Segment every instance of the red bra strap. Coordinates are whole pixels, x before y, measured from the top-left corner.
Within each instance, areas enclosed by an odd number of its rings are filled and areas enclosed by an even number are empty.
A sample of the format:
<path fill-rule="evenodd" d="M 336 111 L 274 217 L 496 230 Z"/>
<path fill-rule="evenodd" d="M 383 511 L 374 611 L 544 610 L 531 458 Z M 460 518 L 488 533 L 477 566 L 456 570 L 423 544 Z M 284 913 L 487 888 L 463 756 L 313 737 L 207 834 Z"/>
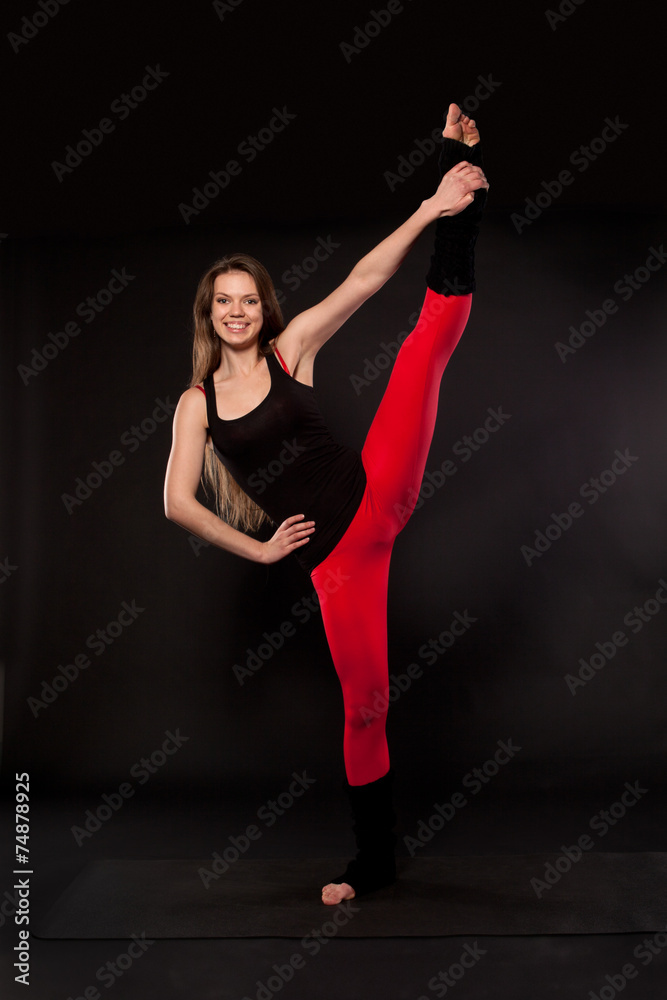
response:
<path fill-rule="evenodd" d="M 201 391 L 206 395 L 205 391 L 203 387 L 199 385 L 198 385 L 195 387 L 201 390 L 199 391 Z"/>
<path fill-rule="evenodd" d="M 290 374 L 289 370 L 276 346 L 274 346 L 274 352 L 279 360 L 281 365 L 288 375 Z"/>

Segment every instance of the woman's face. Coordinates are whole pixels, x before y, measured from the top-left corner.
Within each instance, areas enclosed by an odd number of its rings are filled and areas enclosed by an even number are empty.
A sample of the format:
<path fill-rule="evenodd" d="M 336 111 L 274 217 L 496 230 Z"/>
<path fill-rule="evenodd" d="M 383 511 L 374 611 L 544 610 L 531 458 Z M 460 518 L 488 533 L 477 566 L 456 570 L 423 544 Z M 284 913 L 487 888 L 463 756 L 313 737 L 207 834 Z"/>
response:
<path fill-rule="evenodd" d="M 214 283 L 214 292 L 211 307 L 211 319 L 215 331 L 222 341 L 232 347 L 238 348 L 245 347 L 258 340 L 263 321 L 262 306 L 255 282 L 251 275 L 240 271 L 236 271 L 218 275 Z"/>

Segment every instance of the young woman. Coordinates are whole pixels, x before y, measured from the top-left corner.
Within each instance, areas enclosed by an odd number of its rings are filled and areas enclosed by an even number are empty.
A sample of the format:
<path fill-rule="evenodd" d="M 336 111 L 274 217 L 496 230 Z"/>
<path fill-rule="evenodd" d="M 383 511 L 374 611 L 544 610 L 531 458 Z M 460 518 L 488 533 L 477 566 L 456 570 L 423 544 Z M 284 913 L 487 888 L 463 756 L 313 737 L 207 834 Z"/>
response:
<path fill-rule="evenodd" d="M 195 300 L 194 370 L 190 388 L 182 395 L 175 413 L 173 443 L 165 484 L 166 516 L 210 543 L 254 561 L 271 564 L 293 553 L 311 577 L 321 601 L 326 636 L 343 691 L 345 711 L 344 756 L 358 852 L 344 873 L 322 889 L 322 901 L 332 905 L 395 881 L 391 772 L 385 732 L 386 717 L 372 709 L 374 696 L 388 688 L 387 641 L 387 585 L 391 549 L 418 496 L 435 422 L 442 373 L 466 325 L 474 289 L 473 251 L 488 185 L 481 165 L 479 134 L 474 122 L 452 103 L 447 114 L 440 164 L 442 179 L 434 195 L 421 203 L 415 214 L 355 265 L 346 280 L 321 302 L 284 325 L 270 278 L 260 263 L 241 253 L 220 260 L 202 277 Z M 422 231 L 436 221 L 436 238 L 424 304 L 416 327 L 400 348 L 389 382 L 360 454 L 334 443 L 319 412 L 312 387 L 314 358 L 321 347 L 395 272 Z M 195 500 L 204 460 L 220 501 L 220 518 Z M 246 533 L 268 516 L 278 528 L 264 543 Z M 260 475 L 271 464 L 277 475 Z"/>

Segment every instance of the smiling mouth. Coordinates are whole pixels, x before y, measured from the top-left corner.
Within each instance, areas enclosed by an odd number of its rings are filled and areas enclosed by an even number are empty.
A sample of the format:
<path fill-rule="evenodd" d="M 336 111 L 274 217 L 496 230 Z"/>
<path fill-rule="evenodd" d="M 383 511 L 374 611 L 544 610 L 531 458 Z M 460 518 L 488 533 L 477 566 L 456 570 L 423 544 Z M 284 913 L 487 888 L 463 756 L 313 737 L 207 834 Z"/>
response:
<path fill-rule="evenodd" d="M 225 326 L 229 329 L 233 331 L 241 331 L 247 328 L 251 324 L 247 323 L 225 323 Z"/>

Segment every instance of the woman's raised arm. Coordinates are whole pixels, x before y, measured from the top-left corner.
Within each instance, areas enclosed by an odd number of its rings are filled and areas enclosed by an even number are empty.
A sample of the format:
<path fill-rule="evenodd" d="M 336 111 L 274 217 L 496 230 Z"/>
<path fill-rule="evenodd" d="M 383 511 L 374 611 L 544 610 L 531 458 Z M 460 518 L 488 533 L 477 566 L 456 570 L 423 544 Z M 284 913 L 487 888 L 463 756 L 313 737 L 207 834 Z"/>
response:
<path fill-rule="evenodd" d="M 442 216 L 458 214 L 472 202 L 475 189 L 489 186 L 481 169 L 462 161 L 444 175 L 435 194 L 424 201 L 411 217 L 358 262 L 343 283 L 321 302 L 296 316 L 279 336 L 280 352 L 286 359 L 290 371 L 304 381 L 311 381 L 312 362 L 318 350 L 363 303 L 383 286 L 396 271 L 419 236 L 427 226 Z"/>

